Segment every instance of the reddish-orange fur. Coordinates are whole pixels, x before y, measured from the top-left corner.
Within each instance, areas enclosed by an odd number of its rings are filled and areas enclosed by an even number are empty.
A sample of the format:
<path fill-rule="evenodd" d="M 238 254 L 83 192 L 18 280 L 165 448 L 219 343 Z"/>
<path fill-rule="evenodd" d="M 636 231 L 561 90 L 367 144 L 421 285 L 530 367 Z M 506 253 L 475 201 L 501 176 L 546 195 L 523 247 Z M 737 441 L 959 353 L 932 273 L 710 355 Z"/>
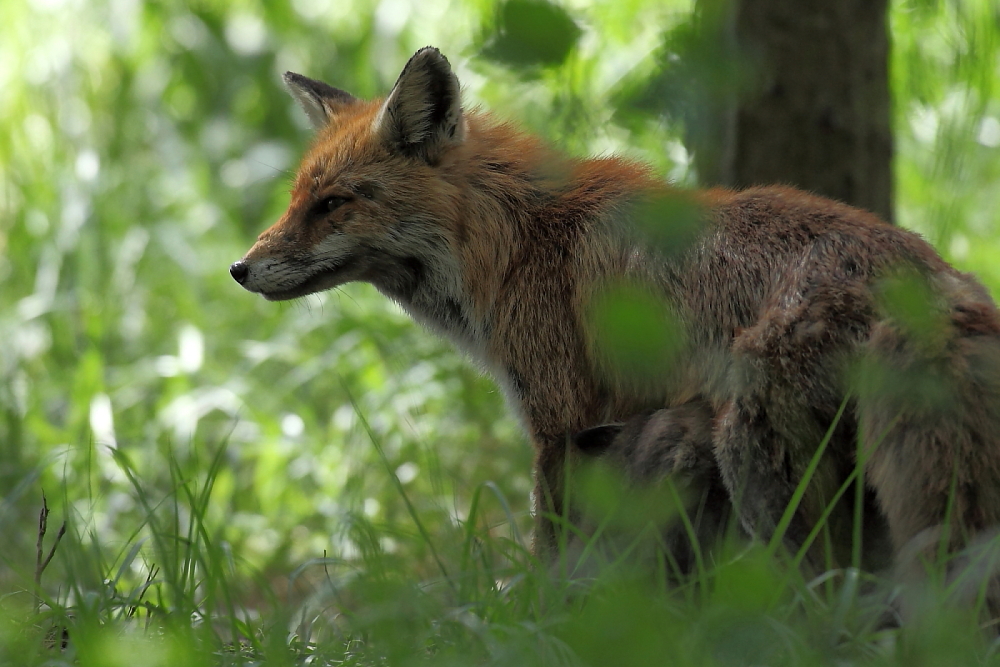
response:
<path fill-rule="evenodd" d="M 365 103 L 300 77 L 289 82 L 310 116 L 324 124 L 298 173 L 288 211 L 233 268 L 234 278 L 271 299 L 291 298 L 353 280 L 370 281 L 427 325 L 452 339 L 494 374 L 525 423 L 537 451 L 536 472 L 540 513 L 559 512 L 568 434 L 647 411 L 703 400 L 712 413 L 712 457 L 747 529 L 769 537 L 813 453 L 845 400 L 847 409 L 788 533 L 789 543 L 799 546 L 855 462 L 859 436 L 870 457 L 867 481 L 885 514 L 897 551 L 920 532 L 950 521 L 952 549 L 1000 518 L 1000 318 L 991 299 L 972 277 L 953 270 L 920 237 L 884 223 L 869 213 L 784 186 L 682 193 L 657 180 L 645 166 L 617 158 L 568 159 L 483 112 L 461 112 L 456 78 L 438 51 L 426 48 L 413 57 L 388 98 Z M 664 301 L 686 329 L 687 351 L 663 377 L 634 381 L 610 368 L 588 319 L 595 293 L 616 280 L 640 286 Z M 634 220 L 643 201 L 673 198 L 701 202 L 701 230 L 689 245 L 667 252 L 648 242 Z M 936 347 L 927 345 L 885 309 L 879 285 L 898 272 L 916 276 L 934 297 L 925 305 L 940 321 Z M 950 383 L 955 405 L 930 405 L 900 394 L 859 391 L 850 370 L 867 361 L 890 373 L 933 371 Z M 543 515 L 535 541 L 543 552 L 555 544 L 555 531 Z"/>

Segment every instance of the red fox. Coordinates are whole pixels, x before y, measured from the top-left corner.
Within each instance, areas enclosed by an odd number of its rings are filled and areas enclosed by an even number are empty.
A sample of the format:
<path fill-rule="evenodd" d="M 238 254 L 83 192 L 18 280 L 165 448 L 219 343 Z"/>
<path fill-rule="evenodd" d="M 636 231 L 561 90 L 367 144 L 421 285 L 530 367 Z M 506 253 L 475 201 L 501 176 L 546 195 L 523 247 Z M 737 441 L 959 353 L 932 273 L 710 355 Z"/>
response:
<path fill-rule="evenodd" d="M 557 543 L 553 516 L 561 513 L 569 437 L 583 429 L 701 400 L 709 413 L 710 442 L 702 450 L 717 471 L 745 529 L 769 539 L 819 446 L 829 443 L 784 536 L 789 546 L 800 546 L 861 455 L 865 478 L 897 552 L 923 530 L 939 530 L 952 551 L 1000 519 L 1000 314 L 986 291 L 972 276 L 953 269 L 918 235 L 889 225 L 867 212 L 784 186 L 684 193 L 658 179 L 643 165 L 620 158 L 565 158 L 539 141 L 481 111 L 462 109 L 459 81 L 441 52 L 427 46 L 409 60 L 387 98 L 367 101 L 295 73 L 284 74 L 288 88 L 319 131 L 296 176 L 288 210 L 230 270 L 237 283 L 269 300 L 292 299 L 354 281 L 368 281 L 421 322 L 450 340 L 489 370 L 524 421 L 536 451 L 537 552 L 545 556 Z M 593 321 L 593 306 L 608 287 L 624 283 L 642 289 L 680 324 L 682 346 L 667 371 L 634 382 L 615 370 Z M 640 224 L 644 203 L 675 197 L 698 204 L 697 227 L 676 247 L 654 242 Z"/>

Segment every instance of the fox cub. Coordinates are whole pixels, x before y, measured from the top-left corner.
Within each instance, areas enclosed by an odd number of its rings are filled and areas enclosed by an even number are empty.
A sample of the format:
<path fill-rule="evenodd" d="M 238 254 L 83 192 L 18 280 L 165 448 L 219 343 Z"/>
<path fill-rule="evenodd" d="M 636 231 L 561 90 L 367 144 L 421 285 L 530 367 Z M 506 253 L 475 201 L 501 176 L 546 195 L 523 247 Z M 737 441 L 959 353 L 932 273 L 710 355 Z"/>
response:
<path fill-rule="evenodd" d="M 711 552 L 727 533 L 733 504 L 723 483 L 713 455 L 713 407 L 705 400 L 693 400 L 677 407 L 643 412 L 622 423 L 607 424 L 587 429 L 572 436 L 573 451 L 578 453 L 578 472 L 569 479 L 581 477 L 586 481 L 587 464 L 597 464 L 616 481 L 625 484 L 627 491 L 662 491 L 637 498 L 640 504 L 659 503 L 662 507 L 633 507 L 633 516 L 622 521 L 627 529 L 654 522 L 658 531 L 652 538 L 657 549 L 665 551 L 673 567 L 681 574 L 694 571 L 698 552 Z M 594 500 L 570 492 L 571 506 L 570 516 L 585 529 L 594 512 L 587 506 Z M 617 546 L 614 539 L 607 539 L 608 528 L 604 522 L 601 541 L 590 543 L 605 553 Z M 622 545 L 628 549 L 637 547 L 636 536 L 626 534 Z M 661 487 L 669 481 L 674 487 L 674 493 L 665 493 Z M 626 491 L 624 500 L 635 502 Z M 585 484 L 577 484 L 583 493 L 587 490 Z M 680 511 L 686 514 L 686 522 L 679 517 Z M 614 557 L 619 554 L 613 552 L 601 554 Z"/>
<path fill-rule="evenodd" d="M 722 482 L 714 451 L 714 415 L 710 404 L 703 400 L 693 400 L 676 407 L 644 412 L 633 416 L 623 423 L 609 423 L 587 429 L 572 436 L 573 448 L 580 460 L 579 467 L 596 464 L 614 476 L 623 477 L 629 488 L 646 491 L 660 487 L 669 480 L 678 491 L 668 512 L 660 514 L 656 539 L 660 548 L 672 556 L 672 563 L 681 574 L 693 571 L 696 551 L 712 553 L 725 536 L 734 534 L 729 524 L 735 503 Z M 816 547 L 807 553 L 818 558 L 814 565 L 848 564 L 852 555 L 855 489 L 849 484 L 841 495 L 845 499 L 836 505 L 814 540 Z M 892 548 L 886 523 L 871 489 L 865 488 L 861 497 L 861 567 L 869 572 L 886 572 L 892 565 Z M 576 501 L 576 521 L 588 517 L 586 499 Z M 678 512 L 686 513 L 686 526 Z M 644 512 L 656 518 L 657 512 Z M 807 545 L 791 544 L 796 548 Z"/>
<path fill-rule="evenodd" d="M 699 433 L 697 469 L 717 473 L 745 529 L 764 540 L 771 536 L 819 446 L 827 446 L 784 537 L 791 548 L 801 546 L 860 459 L 865 481 L 897 552 L 923 531 L 938 529 L 953 551 L 1000 519 L 1000 316 L 990 296 L 973 277 L 953 269 L 918 235 L 886 224 L 870 213 L 786 187 L 683 192 L 661 181 L 644 165 L 618 158 L 570 159 L 483 111 L 463 109 L 458 79 L 443 54 L 428 46 L 412 56 L 386 98 L 367 101 L 295 73 L 284 75 L 289 89 L 318 131 L 295 177 L 289 208 L 229 270 L 241 286 L 270 300 L 292 299 L 352 281 L 366 281 L 490 370 L 525 424 L 536 451 L 537 552 L 544 556 L 555 547 L 570 437 L 581 430 L 698 400 L 710 416 Z M 594 325 L 594 304 L 620 284 L 643 291 L 681 333 L 668 368 L 636 379 L 614 364 L 601 328 Z M 669 243 L 646 225 L 650 202 L 689 202 L 696 223 Z M 666 231 L 678 224 L 664 204 L 659 222 Z"/>

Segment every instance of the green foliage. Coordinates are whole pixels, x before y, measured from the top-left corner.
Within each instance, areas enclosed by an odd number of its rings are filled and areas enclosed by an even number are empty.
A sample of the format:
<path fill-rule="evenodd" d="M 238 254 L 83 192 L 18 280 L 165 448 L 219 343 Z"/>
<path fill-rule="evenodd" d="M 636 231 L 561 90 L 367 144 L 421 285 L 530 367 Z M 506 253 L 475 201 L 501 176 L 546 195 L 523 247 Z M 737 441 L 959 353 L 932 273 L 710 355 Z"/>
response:
<path fill-rule="evenodd" d="M 580 29 L 565 10 L 544 0 L 507 0 L 498 6 L 496 24 L 491 37 L 483 49 L 483 55 L 508 65 L 518 67 L 545 66 L 557 66 L 565 62 L 581 33 Z"/>
<path fill-rule="evenodd" d="M 663 33 L 662 42 L 652 55 L 652 71 L 640 72 L 621 88 L 617 101 L 625 121 L 635 109 L 651 114 L 665 114 L 673 123 L 684 124 L 690 134 L 697 136 L 710 130 L 704 123 L 705 110 L 715 110 L 729 102 L 741 91 L 747 89 L 754 72 L 744 55 L 737 53 L 728 25 L 729 0 L 711 0 L 696 4 L 695 10 L 683 21 Z"/>
<path fill-rule="evenodd" d="M 991 285 L 998 285 L 996 224 L 1000 193 L 995 185 L 1000 181 L 1000 160 L 996 159 L 1000 140 L 1000 98 L 998 94 L 997 58 L 1000 51 L 1000 34 L 996 3 L 989 0 L 974 0 L 966 2 L 927 2 L 914 0 L 896 3 L 890 15 L 894 51 L 890 71 L 895 110 L 896 171 L 898 222 L 927 236 L 947 257 L 979 275 Z"/>
<path fill-rule="evenodd" d="M 943 655 L 954 665 L 993 660 L 960 613 L 928 607 L 925 632 L 877 633 L 884 604 L 856 593 L 857 573 L 838 572 L 821 582 L 799 581 L 758 551 L 726 553 L 678 588 L 628 577 L 615 567 L 572 583 L 548 576 L 527 555 L 530 450 L 491 382 L 368 287 L 353 286 L 288 305 L 269 304 L 238 289 L 226 269 L 285 207 L 291 170 L 310 137 L 305 120 L 279 84 L 282 70 L 295 70 L 366 97 L 385 93 L 409 54 L 428 43 L 441 47 L 457 68 L 469 104 L 482 103 L 578 155 L 617 151 L 649 162 L 679 184 L 693 180 L 681 128 L 664 123 L 630 92 L 668 90 L 676 109 L 696 107 L 689 80 L 724 89 L 735 72 L 704 44 L 688 43 L 691 2 L 640 0 L 600 3 L 296 0 L 288 2 L 14 0 L 0 3 L 0 531 L 0 664 L 339 664 L 647 664 L 663 655 L 678 664 L 929 664 Z M 900 2 L 892 9 L 899 219 L 929 236 L 956 262 L 1000 287 L 996 210 L 1000 210 L 1000 111 L 996 6 L 990 1 Z M 623 349 L 670 348 L 669 313 L 650 323 L 640 294 L 606 304 L 605 325 Z M 36 522 L 43 488 L 53 505 L 46 550 L 63 518 L 68 527 L 34 597 Z M 665 252 L 685 238 L 664 230 Z M 629 338 L 641 327 L 658 335 Z"/>
<path fill-rule="evenodd" d="M 204 474 L 195 482 L 172 469 L 173 490 L 163 495 L 150 495 L 148 485 L 121 456 L 115 463 L 130 482 L 130 497 L 143 508 L 129 538 L 116 546 L 71 527 L 58 550 L 66 569 L 43 574 L 67 583 L 72 590 L 52 597 L 43 591 L 40 608 L 25 594 L 7 597 L 0 613 L 0 665 L 358 665 L 649 665 L 663 659 L 678 665 L 839 665 L 937 664 L 945 656 L 952 665 L 994 664 L 969 609 L 950 610 L 944 603 L 946 591 L 927 587 L 908 632 L 877 629 L 893 612 L 884 583 L 851 570 L 833 570 L 812 581 L 802 580 L 795 569 L 760 546 L 717 551 L 698 573 L 667 583 L 629 557 L 614 566 L 578 568 L 575 580 L 555 577 L 532 561 L 522 545 L 493 529 L 481 504 L 461 527 L 428 535 L 376 526 L 362 515 L 351 518 L 349 530 L 360 551 L 354 558 L 324 557 L 305 562 L 286 580 L 273 585 L 262 579 L 247 579 L 248 565 L 223 538 L 225 522 L 211 520 L 211 500 L 225 462 L 221 450 L 201 463 Z M 432 574 L 410 556 L 425 547 L 440 553 L 442 568 Z M 585 538 L 583 558 L 603 552 L 603 537 Z M 625 523 L 656 521 L 641 504 L 630 503 L 634 513 Z M 293 609 L 277 601 L 281 594 L 295 599 Z M 389 535 L 399 542 L 387 550 Z"/>
<path fill-rule="evenodd" d="M 621 528 L 627 534 L 637 534 L 647 526 L 665 526 L 677 519 L 683 508 L 681 501 L 682 495 L 672 482 L 648 486 L 637 486 L 630 483 L 617 471 L 599 461 L 591 465 L 583 465 L 575 476 L 575 484 L 572 494 L 578 501 L 583 515 L 603 529 L 608 527 Z"/>
<path fill-rule="evenodd" d="M 703 203 L 696 200 L 688 191 L 676 190 L 660 196 L 651 198 L 639 204 L 635 217 L 640 232 L 646 237 L 645 241 L 667 257 L 680 257 L 691 248 L 709 218 L 709 214 Z"/>
<path fill-rule="evenodd" d="M 677 355 L 683 352 L 685 344 L 683 328 L 676 315 L 667 308 L 661 298 L 639 287 L 618 284 L 607 286 L 595 296 L 589 313 L 594 337 L 602 348 L 598 352 L 604 357 L 614 374 L 625 379 L 649 381 L 669 373 L 675 366 Z"/>

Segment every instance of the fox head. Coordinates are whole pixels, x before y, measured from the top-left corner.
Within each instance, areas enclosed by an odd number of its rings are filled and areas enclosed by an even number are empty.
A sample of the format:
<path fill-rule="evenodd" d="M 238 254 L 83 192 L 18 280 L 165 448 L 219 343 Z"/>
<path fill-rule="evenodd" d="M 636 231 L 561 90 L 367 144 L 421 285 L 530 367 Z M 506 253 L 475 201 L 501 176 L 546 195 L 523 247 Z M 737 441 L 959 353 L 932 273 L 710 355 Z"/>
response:
<path fill-rule="evenodd" d="M 417 52 L 407 63 L 387 98 L 366 102 L 327 84 L 290 72 L 283 76 L 289 91 L 305 111 L 317 131 L 315 142 L 304 158 L 294 181 L 290 204 L 283 216 L 261 235 L 244 257 L 230 266 L 232 276 L 241 286 L 270 300 L 293 299 L 353 281 L 366 281 L 406 305 L 431 283 L 436 294 L 452 293 L 452 285 L 440 284 L 457 280 L 453 246 L 461 234 L 458 191 L 446 174 L 454 169 L 455 155 L 465 141 L 466 125 L 461 106 L 459 83 L 446 58 L 435 48 L 427 47 Z"/>

